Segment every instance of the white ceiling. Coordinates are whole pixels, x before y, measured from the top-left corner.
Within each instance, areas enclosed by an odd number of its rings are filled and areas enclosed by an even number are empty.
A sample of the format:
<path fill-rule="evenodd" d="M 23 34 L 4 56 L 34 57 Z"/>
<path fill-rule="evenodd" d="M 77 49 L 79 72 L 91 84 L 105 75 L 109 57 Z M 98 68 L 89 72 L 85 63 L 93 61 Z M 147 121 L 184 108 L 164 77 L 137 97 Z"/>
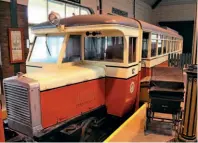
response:
<path fill-rule="evenodd" d="M 159 5 L 168 5 L 183 4 L 189 4 L 194 3 L 197 1 L 195 0 L 162 0 Z M 151 6 L 158 0 L 140 0 L 150 5 Z"/>

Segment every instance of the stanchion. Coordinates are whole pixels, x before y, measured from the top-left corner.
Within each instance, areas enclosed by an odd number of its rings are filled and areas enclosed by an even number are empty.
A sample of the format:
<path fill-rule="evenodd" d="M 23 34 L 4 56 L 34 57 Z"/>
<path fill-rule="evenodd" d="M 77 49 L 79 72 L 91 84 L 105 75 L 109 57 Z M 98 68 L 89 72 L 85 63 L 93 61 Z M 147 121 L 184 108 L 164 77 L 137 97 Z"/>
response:
<path fill-rule="evenodd" d="M 186 93 L 184 110 L 184 114 L 183 121 L 181 125 L 180 130 L 178 137 L 178 141 L 189 142 L 193 142 L 197 141 L 197 137 L 196 133 L 197 129 L 197 65 L 192 65 L 188 67 L 186 71 L 187 75 L 187 80 Z"/>

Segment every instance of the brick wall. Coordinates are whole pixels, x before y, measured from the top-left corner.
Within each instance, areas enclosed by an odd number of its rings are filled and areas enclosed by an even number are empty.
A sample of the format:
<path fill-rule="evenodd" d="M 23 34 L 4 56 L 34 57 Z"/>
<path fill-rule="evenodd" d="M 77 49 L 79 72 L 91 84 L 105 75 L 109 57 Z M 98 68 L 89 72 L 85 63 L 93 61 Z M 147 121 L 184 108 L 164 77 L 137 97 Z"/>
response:
<path fill-rule="evenodd" d="M 8 38 L 8 28 L 11 28 L 10 5 L 10 4 L 11 3 L 7 2 L 0 1 L 0 41 L 1 59 L 0 59 L 2 62 L 1 71 L 3 78 L 9 77 L 14 75 L 14 65 L 10 63 L 9 48 L 8 43 L 9 45 Z M 26 47 L 26 43 L 26 39 L 28 39 L 28 27 L 27 10 L 27 6 L 21 5 L 17 5 L 17 13 L 18 27 L 24 28 L 24 47 Z M 23 64 L 20 64 L 20 71 L 25 73 L 25 63 L 21 63 Z M 28 53 L 28 49 L 26 48 L 25 49 L 25 58 L 26 58 Z"/>

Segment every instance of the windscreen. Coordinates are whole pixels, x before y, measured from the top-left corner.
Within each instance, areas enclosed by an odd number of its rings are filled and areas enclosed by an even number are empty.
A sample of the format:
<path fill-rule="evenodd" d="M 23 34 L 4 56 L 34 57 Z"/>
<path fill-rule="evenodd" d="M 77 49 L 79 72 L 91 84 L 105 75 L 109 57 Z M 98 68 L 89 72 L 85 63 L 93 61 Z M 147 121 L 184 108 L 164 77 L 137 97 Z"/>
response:
<path fill-rule="evenodd" d="M 33 62 L 50 63 L 56 63 L 58 59 L 59 54 L 62 46 L 62 44 L 64 40 L 64 36 L 38 36 L 36 39 L 33 49 L 32 54 L 31 54 L 29 62 Z"/>

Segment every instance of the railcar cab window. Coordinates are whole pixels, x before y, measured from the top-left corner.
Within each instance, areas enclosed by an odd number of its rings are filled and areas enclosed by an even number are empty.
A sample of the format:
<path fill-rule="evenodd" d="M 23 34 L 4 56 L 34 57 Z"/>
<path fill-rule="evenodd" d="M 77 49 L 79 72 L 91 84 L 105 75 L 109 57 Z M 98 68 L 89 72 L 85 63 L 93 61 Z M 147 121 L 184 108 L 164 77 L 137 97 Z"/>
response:
<path fill-rule="evenodd" d="M 124 44 L 123 37 L 114 37 L 107 36 L 103 37 L 85 37 L 85 60 L 100 61 L 114 62 L 123 63 Z"/>
<path fill-rule="evenodd" d="M 134 37 L 129 37 L 129 63 L 137 62 L 136 61 L 136 38 Z"/>
<path fill-rule="evenodd" d="M 152 34 L 151 37 L 151 57 L 152 57 L 156 56 L 157 52 L 157 34 Z"/>
<path fill-rule="evenodd" d="M 81 59 L 81 36 L 79 35 L 70 35 L 69 40 L 67 44 L 65 53 L 63 59 L 62 63 L 73 62 L 82 60 Z"/>
<path fill-rule="evenodd" d="M 56 63 L 58 59 L 59 54 L 62 46 L 62 44 L 64 40 L 64 36 L 52 36 L 48 35 L 50 36 L 40 36 L 36 37 L 36 38 L 32 53 L 30 57 L 29 62 L 33 62 L 48 63 Z"/>

